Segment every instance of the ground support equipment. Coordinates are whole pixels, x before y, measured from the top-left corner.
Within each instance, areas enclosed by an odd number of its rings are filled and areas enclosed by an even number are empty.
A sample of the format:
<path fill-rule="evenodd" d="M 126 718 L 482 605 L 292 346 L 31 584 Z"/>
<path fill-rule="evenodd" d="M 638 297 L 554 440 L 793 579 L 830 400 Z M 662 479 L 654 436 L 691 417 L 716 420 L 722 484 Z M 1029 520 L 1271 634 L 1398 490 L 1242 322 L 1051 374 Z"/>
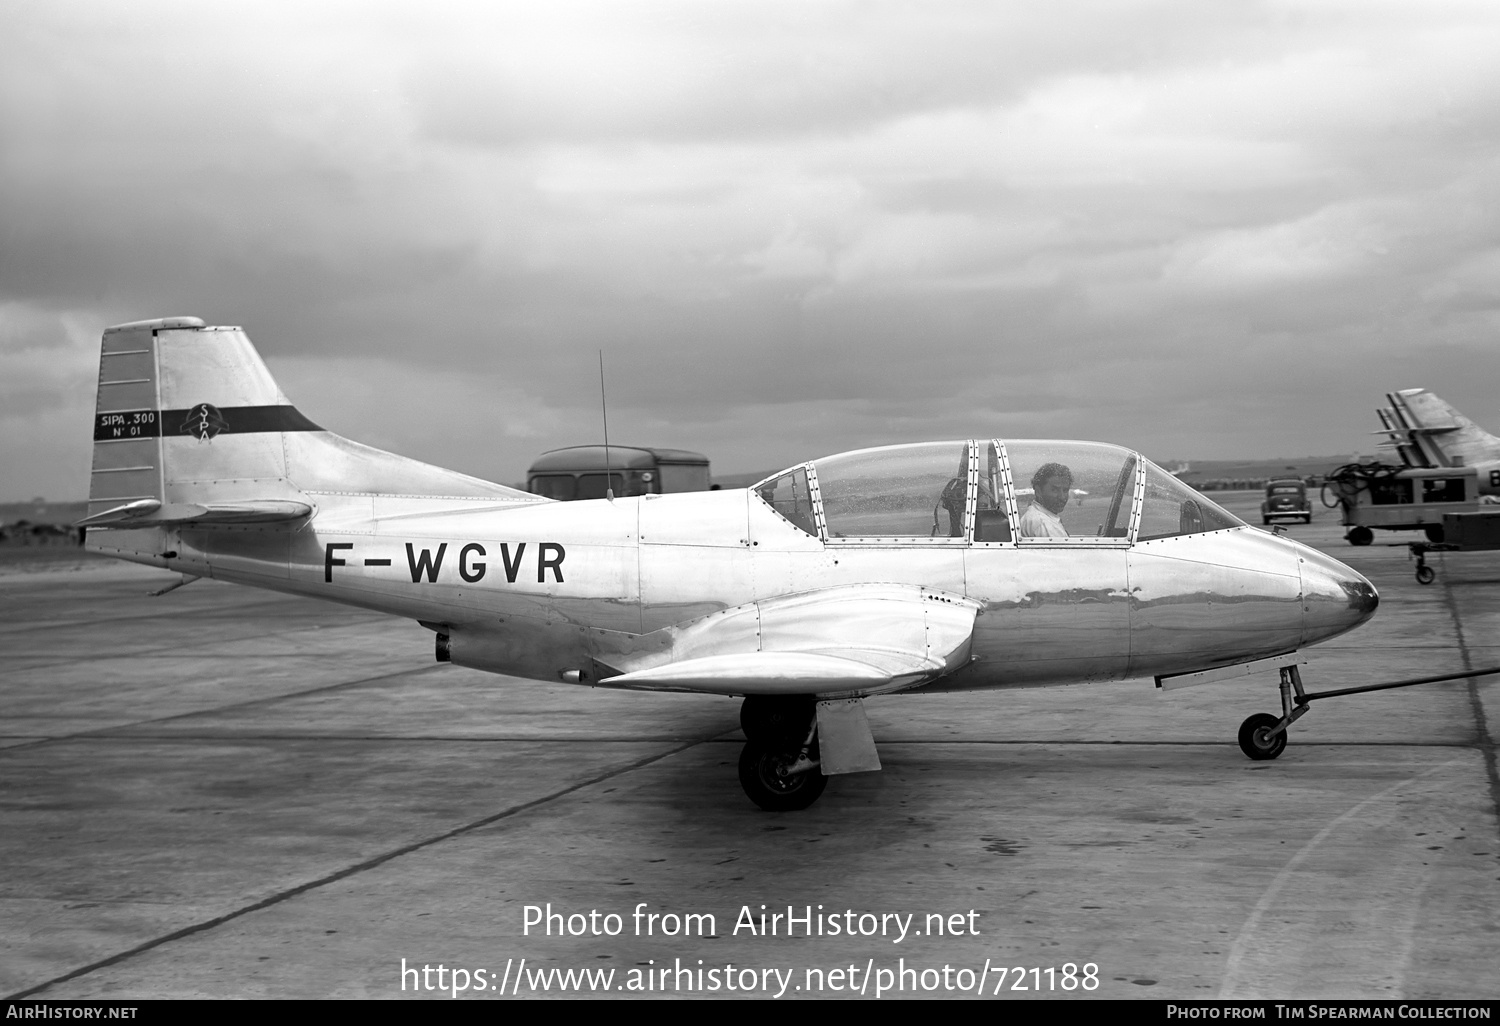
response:
<path fill-rule="evenodd" d="M 1437 573 L 1433 568 L 1426 565 L 1425 556 L 1428 552 L 1437 551 L 1441 552 L 1452 551 L 1460 551 L 1461 545 L 1451 543 L 1435 543 L 1430 541 L 1409 543 L 1408 546 L 1412 557 L 1416 559 L 1416 564 L 1415 576 L 1418 583 L 1425 585 L 1432 583 Z"/>
<path fill-rule="evenodd" d="M 1500 549 L 1500 511 L 1491 506 L 1476 512 L 1444 513 L 1440 533 L 1435 541 L 1430 535 L 1428 542 L 1409 543 L 1409 549 L 1417 561 L 1416 578 L 1420 584 L 1430 584 L 1436 577 L 1435 571 L 1424 562 L 1426 553 L 1434 551 L 1479 551 Z"/>

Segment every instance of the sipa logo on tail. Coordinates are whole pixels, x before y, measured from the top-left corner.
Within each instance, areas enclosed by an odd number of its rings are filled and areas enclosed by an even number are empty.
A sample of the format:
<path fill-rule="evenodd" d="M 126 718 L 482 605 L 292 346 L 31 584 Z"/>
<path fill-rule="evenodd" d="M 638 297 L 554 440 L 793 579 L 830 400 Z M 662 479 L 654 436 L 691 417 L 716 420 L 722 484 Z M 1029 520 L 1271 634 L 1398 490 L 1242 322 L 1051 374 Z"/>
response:
<path fill-rule="evenodd" d="M 229 427 L 218 407 L 207 403 L 199 403 L 190 409 L 178 432 L 193 435 L 200 441 L 210 440 Z"/>

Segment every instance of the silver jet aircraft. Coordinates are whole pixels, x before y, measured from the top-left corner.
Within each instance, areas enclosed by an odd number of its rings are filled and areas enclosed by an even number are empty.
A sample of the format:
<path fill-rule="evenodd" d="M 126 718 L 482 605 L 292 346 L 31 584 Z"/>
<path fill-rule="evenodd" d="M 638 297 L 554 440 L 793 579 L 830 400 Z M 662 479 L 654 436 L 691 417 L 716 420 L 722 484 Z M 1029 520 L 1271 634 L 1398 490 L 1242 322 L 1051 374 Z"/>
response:
<path fill-rule="evenodd" d="M 880 768 L 861 700 L 879 694 L 1016 688 L 1155 676 L 1162 687 L 1282 667 L 1283 717 L 1260 713 L 1241 728 L 1240 744 L 1252 758 L 1275 758 L 1294 714 L 1286 689 L 1300 649 L 1354 629 L 1376 610 L 1377 594 L 1364 577 L 1312 548 L 1248 526 L 1135 452 L 1105 443 L 978 438 L 871 448 L 802 463 L 751 488 L 559 503 L 361 445 L 321 429 L 288 403 L 243 331 L 182 317 L 121 324 L 103 333 L 87 541 L 89 549 L 158 567 L 360 606 L 416 620 L 435 633 L 438 660 L 534 680 L 601 687 L 743 696 L 740 780 L 749 798 L 767 810 L 803 809 L 819 797 L 828 776 Z"/>

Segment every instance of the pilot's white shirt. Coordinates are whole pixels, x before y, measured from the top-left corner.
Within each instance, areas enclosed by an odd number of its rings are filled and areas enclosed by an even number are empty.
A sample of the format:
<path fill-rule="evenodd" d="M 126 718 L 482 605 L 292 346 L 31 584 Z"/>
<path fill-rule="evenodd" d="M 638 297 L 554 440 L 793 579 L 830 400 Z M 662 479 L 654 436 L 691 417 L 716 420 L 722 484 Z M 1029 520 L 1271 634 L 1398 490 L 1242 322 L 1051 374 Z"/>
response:
<path fill-rule="evenodd" d="M 1058 515 L 1052 513 L 1034 499 L 1021 516 L 1019 526 L 1019 536 L 1024 537 L 1065 537 L 1069 536 Z"/>

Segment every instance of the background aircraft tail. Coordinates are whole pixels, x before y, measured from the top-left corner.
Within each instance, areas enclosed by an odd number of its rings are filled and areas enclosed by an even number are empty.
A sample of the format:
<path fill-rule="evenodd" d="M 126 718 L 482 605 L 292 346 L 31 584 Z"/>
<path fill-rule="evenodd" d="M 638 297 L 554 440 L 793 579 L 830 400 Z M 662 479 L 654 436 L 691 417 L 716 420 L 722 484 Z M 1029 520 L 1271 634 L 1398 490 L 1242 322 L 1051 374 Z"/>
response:
<path fill-rule="evenodd" d="M 245 333 L 237 327 L 209 327 L 196 317 L 176 317 L 117 325 L 103 332 L 87 525 L 129 526 L 191 522 L 260 522 L 297 519 L 314 510 L 319 493 L 536 500 L 527 493 L 365 446 L 328 432 L 300 413 L 280 390 Z"/>
<path fill-rule="evenodd" d="M 1415 388 L 1386 394 L 1391 407 L 1378 411 L 1386 434 L 1401 456 L 1404 464 L 1416 467 L 1475 466 L 1500 460 L 1500 439 L 1483 430 L 1445 401 L 1427 389 Z"/>

